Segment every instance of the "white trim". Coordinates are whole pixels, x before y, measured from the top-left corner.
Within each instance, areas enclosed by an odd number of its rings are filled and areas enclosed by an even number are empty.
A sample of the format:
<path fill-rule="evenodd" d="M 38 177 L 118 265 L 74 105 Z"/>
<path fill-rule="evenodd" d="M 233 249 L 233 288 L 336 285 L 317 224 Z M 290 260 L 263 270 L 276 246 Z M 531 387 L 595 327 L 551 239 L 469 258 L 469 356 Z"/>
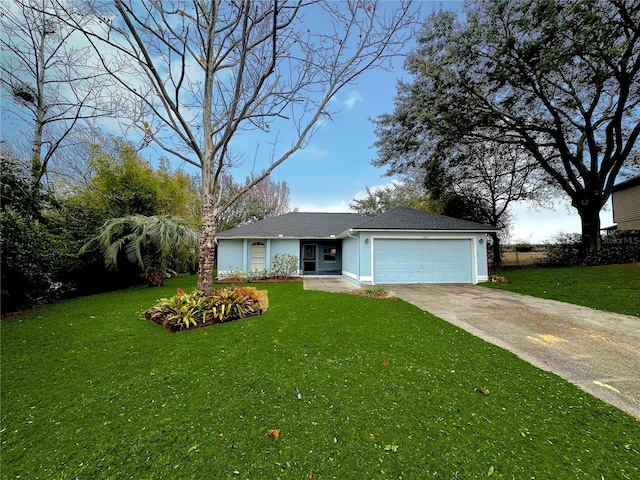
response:
<path fill-rule="evenodd" d="M 478 258 L 477 252 L 476 237 L 470 238 L 471 247 L 471 251 L 472 283 L 477 285 L 478 281 L 477 279 L 478 277 L 478 265 L 477 256 Z"/>
<path fill-rule="evenodd" d="M 459 230 L 451 229 L 434 229 L 430 230 L 426 229 L 363 229 L 355 228 L 351 230 L 357 232 L 370 232 L 372 235 L 376 233 L 419 233 L 423 232 L 432 233 L 459 233 L 472 234 L 483 233 L 498 232 L 502 230 L 498 228 L 476 229 L 463 229 Z"/>
<path fill-rule="evenodd" d="M 241 270 L 244 271 L 248 271 L 249 269 L 249 265 L 248 260 L 249 254 L 248 250 L 249 248 L 249 241 L 248 237 L 243 239 L 242 260 L 242 266 Z"/>
<path fill-rule="evenodd" d="M 358 281 L 359 279 L 357 275 L 353 273 L 349 272 L 347 272 L 343 270 L 342 273 L 342 275 L 351 279 Z"/>
<path fill-rule="evenodd" d="M 259 271 L 267 269 L 267 246 L 265 242 L 261 240 L 256 240 L 250 244 L 249 249 L 249 264 L 250 268 L 246 271 Z M 253 265 L 257 263 L 260 263 L 260 265 Z"/>

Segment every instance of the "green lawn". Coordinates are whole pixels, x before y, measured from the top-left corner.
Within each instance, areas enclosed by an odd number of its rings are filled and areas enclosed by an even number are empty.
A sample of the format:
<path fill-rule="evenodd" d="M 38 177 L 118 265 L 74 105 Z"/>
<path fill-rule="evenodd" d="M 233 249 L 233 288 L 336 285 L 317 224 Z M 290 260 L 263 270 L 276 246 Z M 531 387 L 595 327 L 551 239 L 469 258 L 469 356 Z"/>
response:
<path fill-rule="evenodd" d="M 640 316 L 640 264 L 587 267 L 552 268 L 538 267 L 526 267 L 507 269 L 498 274 L 507 278 L 510 283 L 485 283 L 484 286 L 503 289 L 537 297 L 554 299 L 601 310 L 636 316 Z"/>
<path fill-rule="evenodd" d="M 2 322 L 1 473 L 2 479 L 158 479 L 163 478 L 228 479 L 413 479 L 424 478 L 607 479 L 640 478 L 640 422 L 552 375 L 535 368 L 512 355 L 400 300 L 384 300 L 303 290 L 300 283 L 263 285 L 269 290 L 270 309 L 263 316 L 174 335 L 138 316 L 159 297 L 171 295 L 178 286 L 190 291 L 196 279 L 182 276 L 159 289 L 138 288 L 68 301 Z M 281 433 L 278 439 L 266 433 L 277 428 Z"/>

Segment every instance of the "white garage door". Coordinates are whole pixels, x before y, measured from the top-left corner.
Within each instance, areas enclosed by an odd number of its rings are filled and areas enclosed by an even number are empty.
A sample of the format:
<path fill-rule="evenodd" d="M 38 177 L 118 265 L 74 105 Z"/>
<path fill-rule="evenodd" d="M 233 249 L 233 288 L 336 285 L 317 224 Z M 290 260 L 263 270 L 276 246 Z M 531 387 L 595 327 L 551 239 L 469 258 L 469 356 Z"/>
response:
<path fill-rule="evenodd" d="M 472 283 L 472 269 L 471 240 L 431 240 L 374 239 L 374 283 Z"/>

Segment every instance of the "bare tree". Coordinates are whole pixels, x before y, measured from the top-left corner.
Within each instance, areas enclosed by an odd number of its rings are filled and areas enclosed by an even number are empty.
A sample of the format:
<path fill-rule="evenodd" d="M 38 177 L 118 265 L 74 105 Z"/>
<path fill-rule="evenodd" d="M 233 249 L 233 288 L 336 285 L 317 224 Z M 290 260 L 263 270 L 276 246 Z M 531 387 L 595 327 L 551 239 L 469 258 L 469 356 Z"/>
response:
<path fill-rule="evenodd" d="M 413 169 L 413 172 L 404 172 L 402 176 L 397 180 L 393 180 L 387 185 L 371 187 L 367 186 L 363 196 L 354 198 L 348 207 L 354 212 L 364 216 L 373 217 L 399 206 L 407 207 L 439 214 L 441 213 L 438 202 L 433 200 L 428 197 L 427 192 L 420 177 L 421 173 L 417 169 Z"/>
<path fill-rule="evenodd" d="M 47 173 L 52 159 L 62 146 L 73 141 L 71 133 L 96 118 L 112 115 L 115 107 L 108 86 L 112 78 L 95 63 L 91 64 L 90 45 L 78 43 L 84 39 L 77 34 L 74 28 L 56 17 L 57 0 L 16 0 L 0 4 L 0 23 L 2 31 L 0 38 L 1 57 L 0 66 L 2 88 L 13 101 L 3 105 L 3 135 L 6 140 L 6 132 L 11 126 L 16 134 L 22 129 L 18 125 L 24 125 L 30 131 L 25 139 L 15 139 L 19 151 L 28 142 L 31 175 L 33 187 L 39 187 Z M 79 26 L 91 23 L 91 17 L 84 16 L 70 4 L 65 4 L 65 10 Z"/>
<path fill-rule="evenodd" d="M 106 50 L 118 52 L 119 62 L 111 63 L 102 55 L 103 65 L 109 69 L 130 65 L 129 75 L 116 75 L 122 86 L 138 97 L 138 114 L 131 125 L 143 131 L 148 141 L 155 143 L 174 156 L 199 168 L 202 176 L 202 220 L 198 288 L 207 291 L 212 290 L 216 231 L 220 215 L 299 149 L 304 148 L 321 123 L 332 115 L 330 100 L 368 69 L 381 66 L 403 48 L 417 20 L 418 11 L 407 1 L 392 9 L 375 1 L 354 0 L 339 2 L 312 0 L 284 1 L 272 0 L 196 1 L 115 0 L 115 13 L 109 4 L 96 3 L 93 10 L 105 21 L 103 30 L 83 30 L 99 55 Z M 225 198 L 220 187 L 223 175 L 238 165 L 248 148 L 242 142 L 256 138 L 261 133 L 258 147 L 250 148 L 263 163 L 254 169 L 259 172 L 233 196 Z M 252 130 L 251 138 L 244 134 Z"/>
<path fill-rule="evenodd" d="M 551 180 L 535 159 L 522 146 L 500 143 L 498 134 L 486 135 L 497 141 L 482 141 L 459 144 L 456 148 L 447 150 L 447 155 L 432 155 L 423 165 L 425 186 L 434 198 L 441 198 L 453 194 L 455 198 L 461 201 L 463 207 L 473 205 L 470 219 L 503 229 L 509 228 L 511 220 L 510 208 L 514 202 L 528 201 L 534 204 L 543 205 L 550 198 L 558 194 L 551 186 Z M 492 239 L 493 263 L 496 268 L 501 265 L 500 235 L 495 232 L 490 234 Z"/>
<path fill-rule="evenodd" d="M 270 176 L 256 184 L 239 199 L 222 213 L 219 217 L 218 231 L 227 230 L 238 226 L 289 212 L 289 188 L 287 182 L 274 182 Z M 235 195 L 248 184 L 253 183 L 254 175 L 247 177 L 243 183 L 234 182 L 230 175 L 224 175 L 219 184 L 223 196 L 222 201 Z"/>

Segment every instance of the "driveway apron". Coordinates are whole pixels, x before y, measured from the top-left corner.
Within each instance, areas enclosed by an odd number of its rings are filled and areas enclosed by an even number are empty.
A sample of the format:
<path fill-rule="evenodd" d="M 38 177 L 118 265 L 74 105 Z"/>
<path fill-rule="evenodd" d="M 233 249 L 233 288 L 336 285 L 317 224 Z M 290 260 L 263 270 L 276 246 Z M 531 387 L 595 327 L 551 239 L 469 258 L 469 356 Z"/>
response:
<path fill-rule="evenodd" d="M 386 289 L 395 293 L 398 297 L 487 341 L 510 351 L 533 365 L 556 374 L 596 397 L 640 419 L 640 318 L 600 311 L 552 300 L 542 299 L 474 285 L 446 284 L 424 285 L 387 285 Z"/>

